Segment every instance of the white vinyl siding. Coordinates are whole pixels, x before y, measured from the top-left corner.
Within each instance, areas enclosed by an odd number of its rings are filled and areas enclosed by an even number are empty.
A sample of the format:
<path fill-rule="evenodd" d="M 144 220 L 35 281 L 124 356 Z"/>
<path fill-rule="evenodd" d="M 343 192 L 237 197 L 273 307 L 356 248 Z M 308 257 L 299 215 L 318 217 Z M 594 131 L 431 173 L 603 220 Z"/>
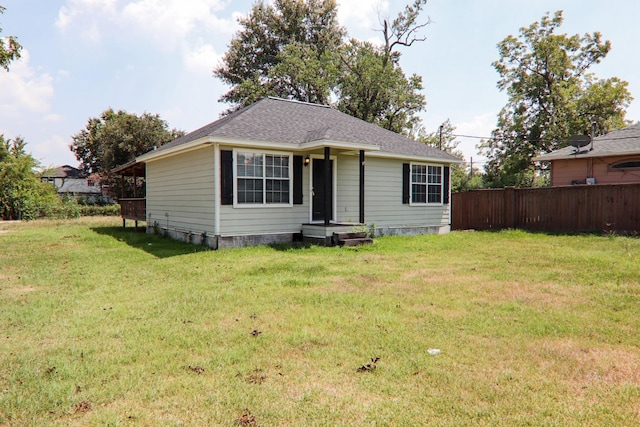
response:
<path fill-rule="evenodd" d="M 359 155 L 344 155 L 339 156 L 337 174 L 337 185 L 336 212 L 337 216 L 336 220 L 339 222 L 353 222 L 357 223 L 359 220 Z"/>
<path fill-rule="evenodd" d="M 309 222 L 310 195 L 309 190 L 309 167 L 303 167 L 302 180 L 303 178 L 303 204 L 292 204 L 294 193 L 290 193 L 289 206 L 267 204 L 249 209 L 245 208 L 241 205 L 222 205 L 220 213 L 220 235 L 225 236 L 236 236 L 261 235 L 287 233 L 301 233 L 302 224 Z M 293 181 L 293 164 L 291 155 L 289 162 L 289 181 Z M 236 192 L 236 182 L 234 179 L 234 196 Z M 246 152 L 249 150 L 238 150 L 238 152 Z M 231 147 L 223 147 L 222 149 L 231 149 Z M 280 154 L 289 156 L 288 152 Z"/>
<path fill-rule="evenodd" d="M 212 147 L 206 147 L 190 152 L 146 163 L 147 213 L 147 218 L 151 227 L 156 221 L 159 226 L 174 229 L 188 231 L 199 234 L 205 232 L 210 235 L 214 235 L 214 153 Z"/>
<path fill-rule="evenodd" d="M 412 205 L 402 203 L 403 173 L 402 166 L 404 162 L 400 160 L 368 157 L 365 163 L 365 187 L 366 191 L 365 206 L 365 220 L 368 225 L 375 223 L 377 228 L 386 227 L 436 227 L 449 225 L 449 205 L 436 204 Z"/>
<path fill-rule="evenodd" d="M 402 187 L 403 183 L 402 166 L 406 161 L 365 156 L 365 223 L 370 226 L 374 223 L 377 228 L 388 227 L 437 227 L 449 225 L 449 205 L 435 204 L 410 205 L 402 203 Z M 352 155 L 339 156 L 338 180 L 337 217 L 338 222 L 357 222 L 359 218 L 359 157 Z"/>
<path fill-rule="evenodd" d="M 156 221 L 160 226 L 198 233 L 214 234 L 215 201 L 214 196 L 214 150 L 212 146 L 147 163 L 147 211 L 150 226 Z M 449 225 L 449 205 L 438 204 L 417 206 L 402 203 L 402 193 L 403 183 L 402 166 L 406 161 L 373 157 L 365 157 L 365 220 L 367 225 L 375 224 L 378 229 L 386 227 L 436 227 Z M 221 205 L 220 210 L 220 236 L 260 235 L 300 232 L 302 225 L 310 222 L 310 167 L 303 167 L 303 203 L 290 206 L 265 206 L 252 209 L 237 208 L 232 205 Z M 359 160 L 357 155 L 338 155 L 336 159 L 336 221 L 341 222 L 359 222 Z"/>

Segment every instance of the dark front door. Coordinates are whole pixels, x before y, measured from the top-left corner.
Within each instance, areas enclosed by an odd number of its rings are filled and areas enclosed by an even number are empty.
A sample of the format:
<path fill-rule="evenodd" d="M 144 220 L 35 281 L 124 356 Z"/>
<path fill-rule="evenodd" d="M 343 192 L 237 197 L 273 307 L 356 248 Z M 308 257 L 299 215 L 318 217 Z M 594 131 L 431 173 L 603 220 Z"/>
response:
<path fill-rule="evenodd" d="M 333 192 L 333 160 L 328 161 L 330 165 L 329 182 L 329 198 L 325 197 L 325 159 L 313 159 L 313 163 L 312 167 L 313 171 L 312 184 L 312 221 L 325 221 L 326 204 L 325 200 L 329 199 L 330 203 L 329 212 L 333 213 Z"/>

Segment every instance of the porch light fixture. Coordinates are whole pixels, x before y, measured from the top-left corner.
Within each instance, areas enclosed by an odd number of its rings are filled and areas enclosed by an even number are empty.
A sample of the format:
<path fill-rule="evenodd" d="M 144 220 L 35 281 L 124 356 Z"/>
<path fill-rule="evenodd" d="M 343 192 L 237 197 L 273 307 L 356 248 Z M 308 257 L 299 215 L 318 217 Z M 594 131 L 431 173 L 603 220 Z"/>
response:
<path fill-rule="evenodd" d="M 304 165 L 305 167 L 309 165 L 310 161 L 310 159 L 308 155 L 304 158 Z"/>

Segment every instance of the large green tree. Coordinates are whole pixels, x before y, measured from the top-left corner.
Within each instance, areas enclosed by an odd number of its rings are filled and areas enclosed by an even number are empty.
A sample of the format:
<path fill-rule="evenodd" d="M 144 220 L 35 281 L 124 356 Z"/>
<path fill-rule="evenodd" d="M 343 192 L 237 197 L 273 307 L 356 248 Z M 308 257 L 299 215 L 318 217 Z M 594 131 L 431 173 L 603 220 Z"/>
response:
<path fill-rule="evenodd" d="M 399 55 L 387 55 L 383 49 L 370 43 L 351 40 L 342 50 L 342 71 L 338 80 L 336 88 L 337 100 L 336 107 L 343 112 L 366 121 L 377 124 L 382 127 L 400 133 L 408 133 L 417 123 L 419 119 L 417 113 L 424 109 L 426 103 L 424 95 L 420 92 L 422 88 L 422 79 L 419 75 L 406 76 L 398 64 Z"/>
<path fill-rule="evenodd" d="M 221 101 L 233 104 L 233 109 L 248 105 L 265 96 L 291 97 L 301 101 L 328 104 L 331 88 L 337 74 L 337 59 L 336 52 L 346 31 L 337 22 L 337 8 L 335 0 L 276 0 L 272 3 L 257 2 L 248 15 L 239 20 L 242 29 L 234 36 L 220 66 L 214 69 L 214 75 L 230 86 L 231 90 L 222 96 Z"/>
<path fill-rule="evenodd" d="M 139 116 L 122 110 L 115 111 L 109 108 L 98 117 L 89 119 L 85 128 L 72 137 L 71 149 L 80 163 L 80 168 L 86 172 L 92 174 L 96 173 L 108 176 L 113 168 L 127 163 L 135 159 L 135 157 L 171 141 L 185 133 L 175 129 L 169 129 L 167 122 L 161 119 L 159 115 L 146 113 Z"/>
<path fill-rule="evenodd" d="M 385 43 L 380 46 L 352 39 L 341 48 L 341 72 L 336 83 L 337 108 L 353 116 L 399 133 L 409 134 L 419 121 L 417 113 L 424 109 L 426 102 L 424 95 L 419 92 L 423 89 L 421 76 L 414 74 L 408 77 L 404 73 L 399 64 L 401 55 L 398 48 L 407 47 L 426 39 L 419 35 L 419 31 L 431 21 L 419 22 L 419 17 L 427 0 L 416 0 L 411 4 L 406 6 L 393 21 L 383 20 L 381 32 Z"/>
<path fill-rule="evenodd" d="M 41 182 L 35 172 L 38 163 L 25 149 L 26 143 L 23 138 L 5 139 L 0 133 L 0 219 L 7 220 L 25 219 L 24 220 L 34 219 L 49 212 L 52 208 L 60 205 L 60 201 L 53 186 Z"/>
<path fill-rule="evenodd" d="M 334 99 L 337 108 L 349 114 L 397 132 L 407 133 L 419 120 L 417 113 L 425 107 L 421 76 L 416 75 L 406 76 L 399 65 L 399 49 L 424 40 L 418 33 L 429 21 L 422 23 L 418 20 L 427 0 L 416 0 L 402 10 L 393 21 L 383 20 L 381 32 L 385 41 L 380 46 L 352 39 L 345 42 L 345 31 L 337 22 L 337 6 L 335 0 L 277 0 L 272 4 L 256 3 L 247 17 L 240 19 L 241 31 L 233 38 L 220 66 L 214 70 L 214 75 L 232 87 L 220 100 L 233 104 L 231 110 L 248 105 L 265 96 L 269 95 L 309 102 L 328 104 Z"/>
<path fill-rule="evenodd" d="M 533 184 L 537 176 L 531 159 L 537 155 L 562 147 L 571 135 L 590 133 L 594 123 L 596 136 L 625 125 L 625 112 L 632 98 L 627 88 L 628 83 L 617 78 L 599 79 L 588 70 L 605 58 L 611 48 L 611 43 L 603 40 L 599 32 L 571 36 L 557 33 L 563 21 L 562 10 L 551 16 L 547 13 L 541 20 L 521 29 L 518 38 L 510 35 L 498 44 L 500 59 L 492 63 L 499 75 L 498 88 L 508 94 L 508 103 L 501 111 L 491 139 L 484 144 L 484 154 L 490 159 L 486 167 L 488 185 L 493 186 L 515 185 L 528 186 Z"/>
<path fill-rule="evenodd" d="M 4 37 L 0 37 L 0 67 L 1 67 L 8 71 L 10 62 L 20 58 L 20 54 L 22 47 L 17 41 L 17 38 L 14 36 L 8 36 Z M 0 5 L 0 14 L 4 13 L 5 9 L 4 7 Z M 2 29 L 0 26 L 0 34 L 2 33 Z"/>
<path fill-rule="evenodd" d="M 89 174 L 98 174 L 102 183 L 110 186 L 113 196 L 142 194 L 143 188 L 142 182 L 127 180 L 123 189 L 120 180 L 115 178 L 111 172 L 113 168 L 126 164 L 132 161 L 138 156 L 169 142 L 185 133 L 175 129 L 169 129 L 168 124 L 156 114 L 145 113 L 139 116 L 120 110 L 116 112 L 110 108 L 102 113 L 99 117 L 89 119 L 85 128 L 78 133 L 72 136 L 71 149 L 80 163 L 80 168 Z"/>

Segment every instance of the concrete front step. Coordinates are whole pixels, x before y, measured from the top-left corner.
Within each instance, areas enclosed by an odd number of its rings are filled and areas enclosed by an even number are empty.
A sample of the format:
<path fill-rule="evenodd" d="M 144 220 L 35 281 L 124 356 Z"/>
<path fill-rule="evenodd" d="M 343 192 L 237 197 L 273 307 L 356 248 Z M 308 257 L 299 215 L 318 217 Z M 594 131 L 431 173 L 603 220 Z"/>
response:
<path fill-rule="evenodd" d="M 334 244 L 342 246 L 356 246 L 366 244 L 370 244 L 374 241 L 367 236 L 367 231 L 361 232 L 338 232 L 334 233 L 333 238 Z"/>
<path fill-rule="evenodd" d="M 367 238 L 367 234 L 366 230 L 361 232 L 335 232 L 334 234 L 334 238 L 339 241 L 340 240 L 350 239 L 361 238 Z"/>
<path fill-rule="evenodd" d="M 373 243 L 373 239 L 368 237 L 363 237 L 361 238 L 355 238 L 339 240 L 339 245 L 344 246 L 356 246 L 368 244 L 372 244 Z"/>

